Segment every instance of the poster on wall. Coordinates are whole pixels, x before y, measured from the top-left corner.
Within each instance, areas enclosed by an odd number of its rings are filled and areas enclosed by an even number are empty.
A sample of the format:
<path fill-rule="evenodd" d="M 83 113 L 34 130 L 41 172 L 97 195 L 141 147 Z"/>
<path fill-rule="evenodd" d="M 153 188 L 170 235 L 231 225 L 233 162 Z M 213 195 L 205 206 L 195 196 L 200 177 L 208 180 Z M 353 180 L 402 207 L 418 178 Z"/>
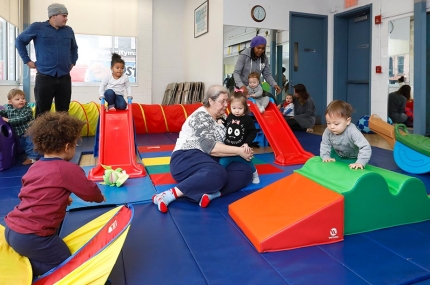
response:
<path fill-rule="evenodd" d="M 208 7 L 209 9 L 208 1 L 206 1 L 194 10 L 194 37 L 196 38 L 208 32 L 208 20 L 209 14 Z"/>

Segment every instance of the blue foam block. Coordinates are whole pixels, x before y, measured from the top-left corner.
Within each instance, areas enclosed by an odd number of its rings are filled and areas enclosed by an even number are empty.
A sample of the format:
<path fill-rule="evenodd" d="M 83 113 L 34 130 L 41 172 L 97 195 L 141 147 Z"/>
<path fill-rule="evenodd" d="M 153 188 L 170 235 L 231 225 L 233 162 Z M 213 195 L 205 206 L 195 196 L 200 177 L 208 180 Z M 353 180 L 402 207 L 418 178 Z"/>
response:
<path fill-rule="evenodd" d="M 155 189 L 148 175 L 144 177 L 138 178 L 130 178 L 120 187 L 104 185 L 98 183 L 99 187 L 103 194 L 107 198 L 105 204 L 119 205 L 122 204 L 135 202 L 150 201 L 152 197 L 155 193 Z M 74 202 L 68 208 L 68 210 L 79 208 L 88 207 L 98 206 L 104 204 L 86 202 L 77 197 L 76 195 L 72 194 L 71 196 Z M 87 173 L 92 167 L 84 167 L 84 169 Z"/>

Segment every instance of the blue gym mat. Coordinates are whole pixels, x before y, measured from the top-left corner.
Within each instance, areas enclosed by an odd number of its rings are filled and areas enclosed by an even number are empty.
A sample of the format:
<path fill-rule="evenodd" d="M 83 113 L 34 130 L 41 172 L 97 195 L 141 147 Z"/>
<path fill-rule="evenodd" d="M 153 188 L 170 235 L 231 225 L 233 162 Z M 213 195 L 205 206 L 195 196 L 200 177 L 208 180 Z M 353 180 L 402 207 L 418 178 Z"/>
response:
<path fill-rule="evenodd" d="M 423 285 L 430 284 L 430 221 L 396 227 L 354 235 L 345 236 L 344 242 L 284 251 L 259 254 L 228 214 L 228 205 L 233 202 L 257 190 L 254 184 L 238 192 L 212 201 L 208 208 L 204 209 L 186 199 L 180 199 L 169 206 L 169 212 L 165 214 L 160 213 L 155 205 L 146 200 L 142 203 L 133 203 L 135 215 L 122 251 L 109 278 L 114 285 L 137 284 L 268 284 L 419 284 Z M 111 208 L 109 207 L 92 207 L 73 210 L 67 213 L 59 235 L 64 236 Z M 11 176 L 2 176 L 5 172 L 1 173 L 0 210 L 19 190 L 18 177 L 24 173 L 13 169 Z M 394 162 L 391 151 L 372 147 L 373 153 L 370 164 L 403 173 Z M 321 136 L 305 133 L 295 133 L 304 149 L 318 155 Z M 129 191 L 137 191 L 133 194 L 144 196 L 156 192 L 150 180 L 127 186 Z M 299 166 L 284 167 L 276 166 L 285 172 L 260 176 L 265 184 L 289 174 Z M 110 187 L 112 191 L 108 201 L 120 205 L 121 192 L 114 192 L 122 188 Z M 273 163 L 273 154 L 264 154 L 257 158 L 269 163 Z M 416 175 L 430 189 L 430 175 Z M 169 189 L 172 185 L 157 186 L 157 192 Z M 171 144 L 171 139 L 166 136 L 156 136 Z M 4 186 L 5 177 L 14 185 Z M 162 144 L 152 136 L 154 144 Z M 145 192 L 151 186 L 151 191 Z"/>

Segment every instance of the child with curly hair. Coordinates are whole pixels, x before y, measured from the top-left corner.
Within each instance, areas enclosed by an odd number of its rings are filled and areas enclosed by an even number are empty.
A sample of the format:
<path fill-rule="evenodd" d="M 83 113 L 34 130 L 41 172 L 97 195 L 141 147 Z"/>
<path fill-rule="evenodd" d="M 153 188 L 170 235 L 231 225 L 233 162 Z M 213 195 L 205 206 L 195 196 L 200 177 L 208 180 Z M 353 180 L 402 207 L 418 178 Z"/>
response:
<path fill-rule="evenodd" d="M 71 193 L 88 202 L 104 202 L 105 198 L 96 183 L 87 179 L 85 173 L 81 167 L 69 161 L 74 157 L 77 144 L 84 122 L 70 116 L 64 112 L 52 113 L 48 112 L 39 116 L 30 127 L 27 132 L 32 138 L 36 151 L 45 154 L 42 158 L 34 163 L 22 178 L 22 187 L 18 196 L 21 201 L 4 219 L 6 224 L 5 237 L 9 245 L 20 255 L 28 257 L 32 267 L 33 275 L 38 276 L 57 266 L 69 257 L 71 253 L 64 241 L 57 235 L 57 231 L 65 216 L 67 206 L 72 204 Z"/>

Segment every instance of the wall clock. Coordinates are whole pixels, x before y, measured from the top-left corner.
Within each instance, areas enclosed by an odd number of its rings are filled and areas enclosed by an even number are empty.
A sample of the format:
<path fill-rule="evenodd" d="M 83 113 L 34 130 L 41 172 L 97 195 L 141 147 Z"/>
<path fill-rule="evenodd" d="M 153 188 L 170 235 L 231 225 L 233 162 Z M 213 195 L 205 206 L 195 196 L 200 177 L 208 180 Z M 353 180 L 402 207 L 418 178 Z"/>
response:
<path fill-rule="evenodd" d="M 265 10 L 262 6 L 258 5 L 255 5 L 251 10 L 251 16 L 253 20 L 257 22 L 261 22 L 265 19 L 266 15 L 266 11 Z"/>

